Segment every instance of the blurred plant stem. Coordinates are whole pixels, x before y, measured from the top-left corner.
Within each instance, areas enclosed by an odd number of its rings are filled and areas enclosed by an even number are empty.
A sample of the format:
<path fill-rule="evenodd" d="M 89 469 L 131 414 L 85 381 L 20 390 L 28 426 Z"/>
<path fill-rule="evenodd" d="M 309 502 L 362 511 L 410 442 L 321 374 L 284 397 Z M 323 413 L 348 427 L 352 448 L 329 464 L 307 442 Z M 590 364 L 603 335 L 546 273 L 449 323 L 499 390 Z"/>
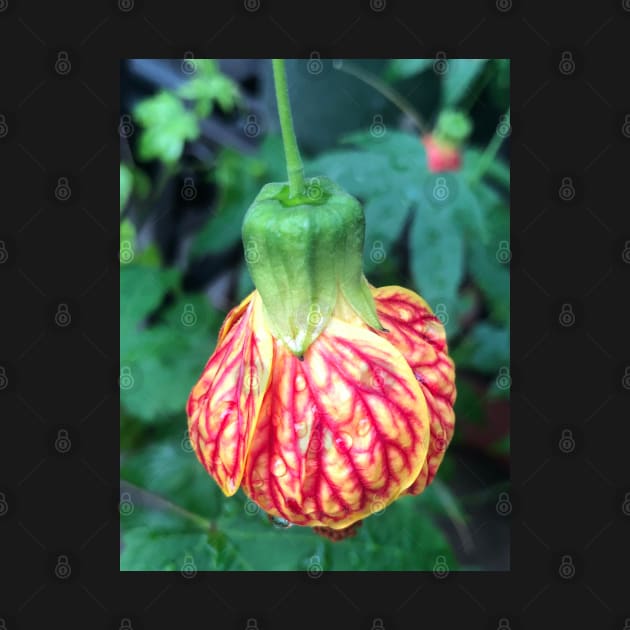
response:
<path fill-rule="evenodd" d="M 423 120 L 418 112 L 400 93 L 373 74 L 359 67 L 344 60 L 337 69 L 350 75 L 365 83 L 377 91 L 398 108 L 402 112 L 412 119 L 415 124 L 422 135 L 426 134 L 426 129 Z"/>
<path fill-rule="evenodd" d="M 506 135 L 495 132 L 495 133 L 481 156 L 478 163 L 477 169 L 471 179 L 471 183 L 479 181 L 486 173 L 496 156 Z M 510 108 L 508 108 L 501 120 L 504 120 L 505 124 L 509 126 L 510 124 Z"/>
<path fill-rule="evenodd" d="M 175 513 L 184 518 L 203 530 L 208 531 L 216 529 L 214 523 L 198 514 L 189 511 L 170 501 L 159 495 L 135 485 L 121 478 L 120 483 L 121 492 L 126 492 L 136 499 L 132 502 L 162 511 L 169 511 Z"/>
<path fill-rule="evenodd" d="M 280 122 L 290 190 L 290 197 L 301 196 L 304 192 L 304 175 L 303 166 L 295 134 L 289 98 L 285 66 L 283 59 L 272 59 L 274 81 L 278 112 Z"/>

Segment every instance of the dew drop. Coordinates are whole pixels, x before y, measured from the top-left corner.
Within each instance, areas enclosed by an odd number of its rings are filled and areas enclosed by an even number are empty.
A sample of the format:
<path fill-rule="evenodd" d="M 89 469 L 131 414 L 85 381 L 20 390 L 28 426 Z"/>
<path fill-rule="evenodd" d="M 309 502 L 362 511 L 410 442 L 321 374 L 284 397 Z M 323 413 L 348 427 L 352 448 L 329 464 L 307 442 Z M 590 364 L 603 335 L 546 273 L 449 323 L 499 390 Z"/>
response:
<path fill-rule="evenodd" d="M 277 456 L 274 461 L 272 465 L 272 471 L 274 475 L 279 477 L 285 475 L 287 471 L 286 465 L 281 457 Z"/>
<path fill-rule="evenodd" d="M 296 391 L 302 391 L 306 388 L 306 383 L 305 379 L 303 375 L 300 374 L 296 376 L 294 385 Z"/>
<path fill-rule="evenodd" d="M 353 441 L 352 437 L 348 433 L 340 432 L 338 437 L 335 439 L 335 443 L 339 446 L 343 448 L 349 449 L 352 447 Z"/>
<path fill-rule="evenodd" d="M 363 418 L 358 421 L 357 432 L 358 436 L 364 436 L 368 434 L 370 430 L 370 423 L 368 419 L 367 418 Z"/>
<path fill-rule="evenodd" d="M 271 521 L 274 526 L 275 527 L 281 529 L 286 529 L 292 526 L 292 524 L 287 520 L 281 517 L 273 516 L 272 515 L 271 520 Z"/>

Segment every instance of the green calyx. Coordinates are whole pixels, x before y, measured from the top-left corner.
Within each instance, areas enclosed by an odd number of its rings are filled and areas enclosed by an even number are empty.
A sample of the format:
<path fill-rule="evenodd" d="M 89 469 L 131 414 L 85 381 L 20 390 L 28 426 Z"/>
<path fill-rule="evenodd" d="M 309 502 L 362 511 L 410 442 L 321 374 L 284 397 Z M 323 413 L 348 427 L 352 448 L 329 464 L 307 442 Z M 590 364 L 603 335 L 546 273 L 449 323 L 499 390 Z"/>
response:
<path fill-rule="evenodd" d="M 333 313 L 338 300 L 341 295 L 364 322 L 378 330 L 384 330 L 378 319 L 373 298 L 363 272 L 362 262 L 365 230 L 365 217 L 361 204 L 327 177 L 307 179 L 304 194 L 290 197 L 288 183 L 269 183 L 263 187 L 245 215 L 242 231 L 246 262 L 253 281 L 260 294 L 272 333 L 285 344 L 294 355 L 301 357 L 324 329 Z"/>
<path fill-rule="evenodd" d="M 443 110 L 440 114 L 437 121 L 433 135 L 439 142 L 456 147 L 460 147 L 468 138 L 472 131 L 472 125 L 470 119 L 465 113 L 454 110 Z"/>

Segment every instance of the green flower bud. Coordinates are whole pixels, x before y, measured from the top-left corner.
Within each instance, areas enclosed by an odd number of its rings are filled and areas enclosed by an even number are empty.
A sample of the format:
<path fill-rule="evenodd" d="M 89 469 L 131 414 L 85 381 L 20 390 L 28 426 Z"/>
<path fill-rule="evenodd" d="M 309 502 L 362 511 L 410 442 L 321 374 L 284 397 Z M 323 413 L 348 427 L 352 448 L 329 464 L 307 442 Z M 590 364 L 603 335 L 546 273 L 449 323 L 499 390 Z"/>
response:
<path fill-rule="evenodd" d="M 365 217 L 361 204 L 326 177 L 307 179 L 305 195 L 290 198 L 288 183 L 269 183 L 263 187 L 245 215 L 242 234 L 246 262 L 253 281 L 261 296 L 268 322 L 274 336 L 284 342 L 293 354 L 301 356 L 325 328 L 341 295 L 364 322 L 376 329 L 383 330 L 377 316 L 374 302 L 363 272 L 363 251 L 365 231 Z"/>

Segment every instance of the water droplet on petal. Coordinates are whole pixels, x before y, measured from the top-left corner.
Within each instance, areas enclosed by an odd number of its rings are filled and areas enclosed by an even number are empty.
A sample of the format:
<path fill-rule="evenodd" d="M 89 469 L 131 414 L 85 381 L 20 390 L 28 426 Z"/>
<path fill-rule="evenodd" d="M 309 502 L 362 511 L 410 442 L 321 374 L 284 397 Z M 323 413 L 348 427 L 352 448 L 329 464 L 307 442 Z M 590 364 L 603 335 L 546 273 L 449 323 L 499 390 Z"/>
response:
<path fill-rule="evenodd" d="M 300 374 L 296 376 L 294 385 L 296 391 L 302 391 L 305 389 L 306 385 L 306 381 L 303 375 Z"/>
<path fill-rule="evenodd" d="M 271 520 L 272 524 L 277 528 L 284 529 L 291 527 L 292 525 L 289 521 L 281 517 L 273 516 L 272 515 Z"/>
<path fill-rule="evenodd" d="M 357 434 L 360 436 L 364 436 L 368 434 L 370 430 L 370 423 L 368 419 L 367 418 L 363 418 L 359 420 L 357 430 Z"/>
<path fill-rule="evenodd" d="M 274 461 L 272 465 L 272 471 L 274 475 L 279 477 L 284 475 L 287 471 L 286 465 L 284 461 L 281 457 L 277 456 Z"/>
<path fill-rule="evenodd" d="M 352 437 L 348 433 L 340 432 L 338 437 L 335 440 L 335 442 L 339 447 L 349 449 L 352 447 L 353 441 Z"/>

